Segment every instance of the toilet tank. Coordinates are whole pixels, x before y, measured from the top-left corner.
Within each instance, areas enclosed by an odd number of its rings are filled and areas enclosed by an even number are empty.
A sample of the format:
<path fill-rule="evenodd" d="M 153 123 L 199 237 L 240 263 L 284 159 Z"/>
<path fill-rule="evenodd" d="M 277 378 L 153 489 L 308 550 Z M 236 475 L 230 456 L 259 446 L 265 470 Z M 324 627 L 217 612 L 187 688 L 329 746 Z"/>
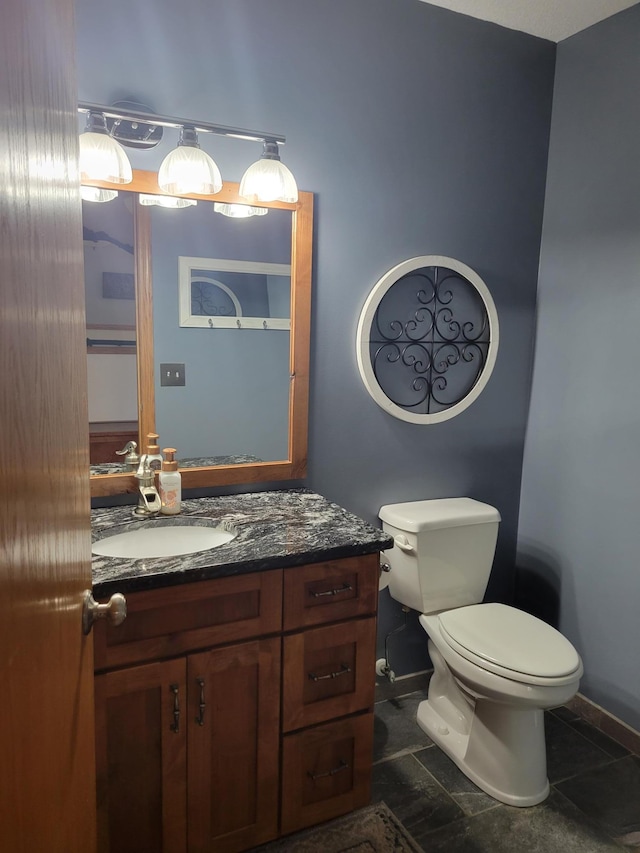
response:
<path fill-rule="evenodd" d="M 385 531 L 394 537 L 394 548 L 384 552 L 384 558 L 391 568 L 388 578 L 390 594 L 395 600 L 424 614 L 482 602 L 488 581 L 495 552 L 500 515 L 496 508 L 466 497 L 408 502 L 382 506 L 379 513 Z"/>

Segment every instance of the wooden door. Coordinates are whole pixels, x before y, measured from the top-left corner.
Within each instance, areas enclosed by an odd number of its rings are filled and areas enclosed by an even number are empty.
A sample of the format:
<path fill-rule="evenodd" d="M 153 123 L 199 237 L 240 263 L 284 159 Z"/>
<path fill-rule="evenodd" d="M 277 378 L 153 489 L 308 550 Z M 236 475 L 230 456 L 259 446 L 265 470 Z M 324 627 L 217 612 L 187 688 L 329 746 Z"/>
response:
<path fill-rule="evenodd" d="M 75 54 L 72 0 L 3 0 L 0 27 L 0 715 L 0 850 L 16 853 L 90 853 L 95 850 L 95 811 L 92 643 L 81 632 L 82 591 L 91 585 L 90 558 L 89 493 L 81 215 L 78 183 Z"/>
<path fill-rule="evenodd" d="M 162 663 L 153 663 L 96 675 L 96 732 L 98 823 L 98 853 L 186 853 L 186 788 L 187 756 L 186 659 L 180 658 Z"/>
<path fill-rule="evenodd" d="M 189 697 L 188 762 L 188 853 L 236 853 L 277 837 L 279 759 L 280 638 L 245 643 L 188 656 Z"/>

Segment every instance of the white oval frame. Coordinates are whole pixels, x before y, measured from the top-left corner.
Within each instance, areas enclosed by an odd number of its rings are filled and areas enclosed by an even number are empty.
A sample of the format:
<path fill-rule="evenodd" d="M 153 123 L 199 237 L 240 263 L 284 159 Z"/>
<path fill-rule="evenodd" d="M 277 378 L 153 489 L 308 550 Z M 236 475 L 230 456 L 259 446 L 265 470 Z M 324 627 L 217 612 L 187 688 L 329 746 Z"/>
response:
<path fill-rule="evenodd" d="M 479 275 L 464 263 L 446 256 L 429 255 L 415 257 L 402 262 L 391 269 L 376 283 L 363 306 L 358 323 L 356 338 L 356 352 L 359 371 L 363 382 L 370 395 L 381 408 L 393 416 L 410 423 L 421 424 L 438 423 L 452 418 L 466 410 L 477 398 L 487 384 L 495 366 L 499 339 L 499 325 L 496 307 L 487 286 Z M 463 399 L 449 408 L 433 414 L 420 414 L 407 411 L 388 398 L 377 381 L 372 367 L 369 346 L 372 321 L 380 303 L 390 288 L 403 276 L 423 267 L 444 267 L 458 273 L 469 281 L 480 295 L 486 310 L 489 322 L 489 343 L 485 365 L 475 385 Z"/>

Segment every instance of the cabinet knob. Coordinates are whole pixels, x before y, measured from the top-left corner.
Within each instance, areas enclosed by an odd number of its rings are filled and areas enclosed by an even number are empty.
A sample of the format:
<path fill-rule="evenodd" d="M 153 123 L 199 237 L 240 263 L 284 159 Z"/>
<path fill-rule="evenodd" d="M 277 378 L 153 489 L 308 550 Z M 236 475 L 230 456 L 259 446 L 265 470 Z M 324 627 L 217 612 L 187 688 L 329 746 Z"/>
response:
<path fill-rule="evenodd" d="M 83 632 L 86 636 L 90 632 L 94 622 L 98 619 L 105 618 L 114 626 L 120 625 L 125 619 L 127 615 L 127 606 L 125 596 L 120 593 L 114 593 L 106 604 L 99 604 L 93 597 L 91 590 L 86 590 L 84 594 L 82 617 L 82 624 Z"/>

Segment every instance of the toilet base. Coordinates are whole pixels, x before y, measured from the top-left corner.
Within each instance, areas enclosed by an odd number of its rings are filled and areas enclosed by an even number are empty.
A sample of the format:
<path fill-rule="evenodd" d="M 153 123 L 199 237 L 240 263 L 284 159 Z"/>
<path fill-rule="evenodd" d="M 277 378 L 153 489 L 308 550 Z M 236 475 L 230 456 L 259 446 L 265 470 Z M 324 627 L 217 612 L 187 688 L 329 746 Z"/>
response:
<path fill-rule="evenodd" d="M 545 800 L 549 793 L 549 784 L 546 774 L 546 757 L 543 712 L 536 709 L 521 709 L 477 699 L 468 732 L 457 730 L 444 719 L 427 699 L 420 703 L 417 714 L 417 721 L 422 730 L 444 751 L 466 776 L 480 788 L 498 801 L 517 807 L 533 806 Z M 500 732 L 499 739 L 494 732 Z"/>

